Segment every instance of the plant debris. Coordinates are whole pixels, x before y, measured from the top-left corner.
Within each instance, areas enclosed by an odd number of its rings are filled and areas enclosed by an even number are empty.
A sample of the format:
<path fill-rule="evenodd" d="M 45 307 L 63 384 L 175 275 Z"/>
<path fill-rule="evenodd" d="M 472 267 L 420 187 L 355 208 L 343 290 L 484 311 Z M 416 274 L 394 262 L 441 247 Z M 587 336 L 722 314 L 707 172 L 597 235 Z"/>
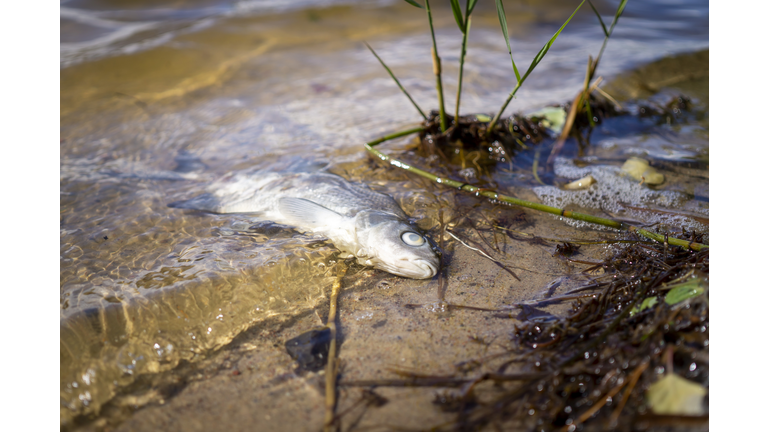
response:
<path fill-rule="evenodd" d="M 344 383 L 345 386 L 429 386 L 437 388 L 434 402 L 445 411 L 456 413 L 455 422 L 434 428 L 438 430 L 476 430 L 489 426 L 502 430 L 513 425 L 522 430 L 632 430 L 639 423 L 657 426 L 700 425 L 707 422 L 708 353 L 709 335 L 708 289 L 709 253 L 707 249 L 696 252 L 659 243 L 637 243 L 617 248 L 615 255 L 597 264 L 606 272 L 596 282 L 577 290 L 593 294 L 576 297 L 567 316 L 558 317 L 542 309 L 523 306 L 515 317 L 519 321 L 509 330 L 515 346 L 495 355 L 461 362 L 453 376 L 436 376 L 402 371 L 398 372 L 403 379 Z M 701 236 L 690 232 L 684 234 L 687 241 L 699 241 Z M 574 297 L 564 296 L 549 301 L 561 302 Z"/>
<path fill-rule="evenodd" d="M 518 346 L 518 353 L 528 355 L 524 369 L 551 371 L 549 378 L 528 384 L 527 399 L 508 402 L 505 407 L 506 416 L 522 410 L 530 414 L 532 425 L 545 430 L 575 430 L 580 423 L 590 430 L 629 430 L 639 417 L 649 412 L 644 396 L 645 390 L 658 380 L 665 367 L 704 388 L 708 382 L 708 296 L 704 284 L 708 277 L 709 251 L 692 252 L 659 244 L 633 244 L 600 265 L 613 281 L 593 296 L 577 299 L 572 305 L 571 314 L 554 322 L 526 321 L 516 327 L 514 339 Z M 660 354 L 667 348 L 670 352 L 670 364 L 666 365 Z M 493 414 L 477 416 L 476 421 L 493 421 Z M 672 301 L 653 301 L 667 290 L 666 298 L 675 297 Z"/>
<path fill-rule="evenodd" d="M 569 257 L 575 254 L 578 250 L 581 247 L 568 242 L 561 243 L 556 246 L 556 251 L 554 256 L 564 257 L 563 258 Z"/>
<path fill-rule="evenodd" d="M 595 178 L 591 175 L 588 175 L 580 179 L 575 180 L 563 186 L 563 189 L 570 190 L 580 190 L 587 189 L 593 184 L 597 182 Z"/>
<path fill-rule="evenodd" d="M 456 165 L 469 165 L 476 164 L 482 167 L 492 166 L 499 162 L 508 162 L 519 150 L 524 149 L 529 145 L 537 144 L 549 136 L 545 127 L 536 121 L 518 114 L 514 115 L 510 118 L 500 120 L 495 129 L 486 137 L 489 117 L 481 114 L 461 116 L 457 124 L 453 116 L 447 115 L 448 123 L 452 125 L 443 134 L 440 129 L 439 115 L 438 111 L 432 111 L 427 119 L 423 124 L 424 129 L 420 134 L 420 152 L 422 156 L 438 155 L 445 162 Z"/>
<path fill-rule="evenodd" d="M 562 129 L 562 125 L 548 113 L 552 112 L 565 113 L 571 105 L 567 103 L 561 106 L 546 107 L 550 110 L 542 110 L 527 116 L 515 114 L 507 118 L 500 119 L 492 131 L 488 131 L 490 116 L 483 114 L 461 115 L 457 123 L 454 116 L 445 114 L 449 128 L 443 133 L 441 129 L 439 112 L 434 109 L 422 124 L 423 129 L 419 135 L 420 139 L 419 152 L 422 157 L 438 156 L 443 162 L 464 167 L 477 167 L 480 171 L 494 166 L 499 162 L 508 164 L 517 153 L 540 144 L 548 139 L 553 140 L 552 133 Z M 592 114 L 591 120 L 585 112 L 576 116 L 570 135 L 576 138 L 582 148 L 588 145 L 589 136 L 594 127 L 605 119 L 628 113 L 615 108 L 614 103 L 603 97 L 591 95 L 589 101 Z"/>

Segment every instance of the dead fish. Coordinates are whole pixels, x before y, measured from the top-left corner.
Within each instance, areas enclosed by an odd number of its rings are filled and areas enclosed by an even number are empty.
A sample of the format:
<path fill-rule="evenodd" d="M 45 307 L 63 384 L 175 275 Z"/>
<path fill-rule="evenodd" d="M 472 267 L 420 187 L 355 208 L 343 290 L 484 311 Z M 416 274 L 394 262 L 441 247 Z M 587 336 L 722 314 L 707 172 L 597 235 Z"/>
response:
<path fill-rule="evenodd" d="M 431 278 L 436 274 L 440 264 L 440 251 L 433 241 L 408 222 L 408 218 L 392 197 L 373 191 L 365 185 L 348 181 L 339 176 L 326 173 L 303 173 L 287 174 L 258 172 L 250 175 L 238 174 L 232 175 L 211 185 L 210 192 L 185 201 L 171 203 L 169 207 L 200 210 L 216 213 L 248 213 L 262 219 L 293 226 L 300 231 L 323 235 L 332 241 L 343 253 L 342 258 L 356 257 L 359 264 L 376 268 L 397 275 L 417 279 Z"/>

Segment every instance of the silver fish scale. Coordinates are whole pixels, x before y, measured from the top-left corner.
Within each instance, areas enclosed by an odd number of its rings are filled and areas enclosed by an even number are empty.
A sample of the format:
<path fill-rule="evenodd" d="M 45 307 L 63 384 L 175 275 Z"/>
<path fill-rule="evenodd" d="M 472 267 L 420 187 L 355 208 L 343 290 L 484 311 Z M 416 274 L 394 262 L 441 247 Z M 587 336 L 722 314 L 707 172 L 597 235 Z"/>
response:
<path fill-rule="evenodd" d="M 345 216 L 353 216 L 363 210 L 379 210 L 394 214 L 404 219 L 408 218 L 390 196 L 373 191 L 365 185 L 348 181 L 336 175 L 323 173 L 300 173 L 294 174 L 256 173 L 247 176 L 241 174 L 212 185 L 213 193 L 194 198 L 178 206 L 184 208 L 193 208 L 220 213 L 262 213 L 276 222 L 280 222 L 281 216 L 278 210 L 278 202 L 281 198 L 288 197 L 307 199 Z"/>

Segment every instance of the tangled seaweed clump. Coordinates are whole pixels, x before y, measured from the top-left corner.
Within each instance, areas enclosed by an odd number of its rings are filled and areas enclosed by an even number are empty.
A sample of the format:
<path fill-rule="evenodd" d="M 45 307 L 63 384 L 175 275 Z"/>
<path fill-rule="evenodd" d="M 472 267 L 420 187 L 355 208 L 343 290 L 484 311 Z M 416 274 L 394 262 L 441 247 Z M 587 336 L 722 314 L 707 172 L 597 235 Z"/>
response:
<path fill-rule="evenodd" d="M 513 339 L 517 344 L 519 353 L 528 356 L 527 363 L 535 365 L 534 371 L 549 371 L 547 378 L 529 383 L 531 390 L 522 401 L 510 403 L 507 410 L 518 404 L 532 416 L 536 425 L 549 430 L 560 428 L 581 430 L 580 423 L 589 430 L 604 430 L 610 428 L 628 430 L 641 424 L 670 426 L 708 424 L 703 400 L 691 410 L 680 410 L 685 417 L 658 414 L 676 412 L 676 408 L 653 405 L 647 391 L 665 375 L 674 374 L 694 382 L 704 388 L 708 386 L 708 369 L 709 321 L 708 290 L 709 250 L 694 252 L 658 244 L 636 243 L 624 249 L 599 265 L 610 279 L 598 292 L 573 301 L 570 315 L 556 320 L 542 321 L 531 318 L 516 326 Z M 687 238 L 694 239 L 701 237 L 691 232 Z"/>
<path fill-rule="evenodd" d="M 546 129 L 537 120 L 518 115 L 500 120 L 498 127 L 488 133 L 488 123 L 491 117 L 481 114 L 462 116 L 455 123 L 455 117 L 448 115 L 448 122 L 452 125 L 444 133 L 440 131 L 440 120 L 438 111 L 431 111 L 429 118 L 422 123 L 423 129 L 419 134 L 420 142 L 419 150 L 422 156 L 428 157 L 434 155 L 440 156 L 443 161 L 451 164 L 466 165 L 466 159 L 472 160 L 476 164 L 485 167 L 493 166 L 498 162 L 509 162 L 519 150 L 526 148 L 527 144 L 537 144 L 549 136 Z"/>
<path fill-rule="evenodd" d="M 342 383 L 347 386 L 431 387 L 435 389 L 433 403 L 443 411 L 455 414 L 454 420 L 431 430 L 519 430 L 564 431 L 640 430 L 655 426 L 708 427 L 707 391 L 709 383 L 709 315 L 708 294 L 709 250 L 695 251 L 639 240 L 617 250 L 616 254 L 585 271 L 604 271 L 587 285 L 571 290 L 566 294 L 516 306 L 520 314 L 507 312 L 496 316 L 502 318 L 516 318 L 519 322 L 510 327 L 510 340 L 515 346 L 499 353 L 469 360 L 456 365 L 454 375 L 432 375 L 396 370 L 402 379 Z M 541 308 L 575 298 L 568 314 L 559 318 Z M 697 233 L 683 233 L 688 241 L 701 241 Z M 565 245 L 559 249 L 565 254 L 570 247 Z"/>

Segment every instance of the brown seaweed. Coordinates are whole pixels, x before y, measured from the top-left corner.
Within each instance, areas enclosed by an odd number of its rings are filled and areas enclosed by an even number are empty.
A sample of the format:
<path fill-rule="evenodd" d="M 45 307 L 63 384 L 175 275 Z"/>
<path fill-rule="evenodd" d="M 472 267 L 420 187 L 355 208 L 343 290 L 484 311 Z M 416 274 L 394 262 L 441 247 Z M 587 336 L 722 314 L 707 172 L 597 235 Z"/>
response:
<path fill-rule="evenodd" d="M 343 383 L 344 386 L 427 386 L 439 389 L 433 402 L 445 411 L 455 413 L 455 422 L 438 426 L 434 430 L 477 430 L 488 426 L 506 429 L 513 426 L 522 430 L 632 430 L 641 423 L 651 426 L 705 425 L 708 417 L 663 416 L 652 413 L 644 398 L 644 391 L 665 372 L 673 372 L 692 381 L 708 386 L 708 361 L 709 329 L 708 292 L 674 304 L 646 301 L 655 297 L 661 298 L 670 289 L 688 280 L 706 288 L 709 268 L 709 253 L 707 249 L 697 252 L 659 244 L 633 243 L 619 249 L 615 255 L 599 263 L 611 282 L 588 285 L 594 294 L 580 296 L 572 302 L 570 313 L 559 318 L 539 307 L 518 308 L 517 323 L 510 330 L 514 348 L 484 358 L 467 360 L 452 376 L 436 376 L 400 370 L 401 379 Z M 688 232 L 683 234 L 690 241 L 700 240 L 700 235 Z M 476 370 L 490 367 L 496 370 L 477 374 Z M 506 371 L 513 365 L 517 368 L 512 372 Z"/>

